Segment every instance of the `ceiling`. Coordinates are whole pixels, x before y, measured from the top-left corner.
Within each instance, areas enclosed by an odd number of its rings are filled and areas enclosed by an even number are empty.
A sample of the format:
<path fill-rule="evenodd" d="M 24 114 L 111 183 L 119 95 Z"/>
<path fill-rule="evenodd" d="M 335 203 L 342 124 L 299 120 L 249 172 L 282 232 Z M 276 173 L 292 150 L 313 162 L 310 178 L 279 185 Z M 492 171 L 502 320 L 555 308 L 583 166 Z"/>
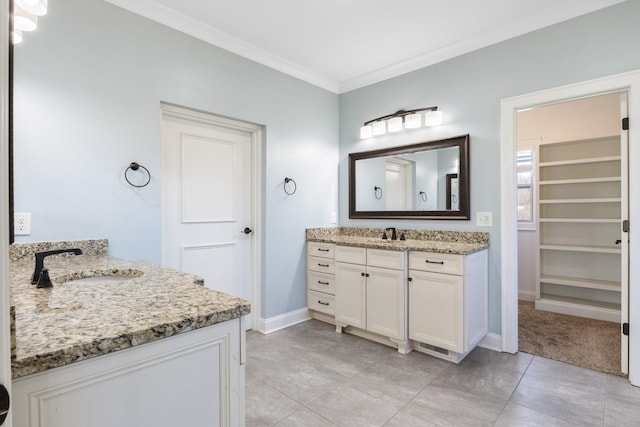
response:
<path fill-rule="evenodd" d="M 336 93 L 342 93 L 439 62 L 553 24 L 618 3 L 623 0 L 335 0 L 105 0 L 123 8 L 260 63 Z"/>

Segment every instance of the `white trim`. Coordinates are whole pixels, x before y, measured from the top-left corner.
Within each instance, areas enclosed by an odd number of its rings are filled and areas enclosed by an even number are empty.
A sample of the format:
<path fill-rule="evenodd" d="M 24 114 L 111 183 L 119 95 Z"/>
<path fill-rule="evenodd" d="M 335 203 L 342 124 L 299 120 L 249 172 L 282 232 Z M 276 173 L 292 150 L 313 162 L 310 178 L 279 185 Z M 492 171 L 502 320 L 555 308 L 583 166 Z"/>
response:
<path fill-rule="evenodd" d="M 191 36 L 276 70 L 337 94 L 339 87 L 338 81 L 308 69 L 270 52 L 233 36 L 186 15 L 151 0 L 105 0 L 130 12 L 140 15 Z"/>
<path fill-rule="evenodd" d="M 552 9 L 546 9 L 537 13 L 527 15 L 501 26 L 495 27 L 486 32 L 477 34 L 456 43 L 406 59 L 343 81 L 316 72 L 231 35 L 152 0 L 105 0 L 110 3 L 226 50 L 334 93 L 344 93 L 435 64 L 548 26 L 622 2 L 624 0 L 575 0 L 561 3 Z"/>
<path fill-rule="evenodd" d="M 516 119 L 517 111 L 535 106 L 555 103 L 600 94 L 627 90 L 629 95 L 629 115 L 630 123 L 640 123 L 640 70 L 630 72 L 504 99 L 501 102 L 501 178 L 501 252 L 500 256 L 502 339 L 502 350 L 513 353 L 517 350 L 517 227 L 515 207 L 515 179 Z M 640 252 L 630 248 L 629 253 L 629 323 L 640 325 L 640 292 L 635 292 L 638 271 L 636 266 L 640 265 Z M 640 224 L 640 197 L 631 196 L 639 193 L 633 185 L 640 182 L 640 168 L 629 168 L 629 217 L 630 223 Z M 640 385 L 640 340 L 631 335 L 629 339 L 629 381 L 635 385 Z M 629 131 L 629 164 L 640 164 L 640 132 Z M 640 241 L 640 227 L 630 227 L 629 241 Z"/>
<path fill-rule="evenodd" d="M 9 210 L 9 161 L 9 141 L 8 137 L 9 125 L 9 101 L 8 96 L 9 84 L 7 71 L 9 67 L 8 63 L 9 33 L 9 10 L 10 6 L 8 0 L 0 0 L 0 66 L 2 70 L 0 81 L 0 213 L 0 244 L 3 248 L 0 255 L 0 384 L 4 385 L 11 395 L 10 335 L 9 294 L 9 258 L 8 254 L 9 240 L 9 218 L 6 214 Z M 12 414 L 10 410 L 3 426 L 12 427 Z"/>
<path fill-rule="evenodd" d="M 495 351 L 500 352 L 502 351 L 502 339 L 501 335 L 493 333 L 488 333 L 478 344 L 478 346 L 484 348 Z"/>
<path fill-rule="evenodd" d="M 251 328 L 260 331 L 262 307 L 262 297 L 263 267 L 262 262 L 263 252 L 264 226 L 265 222 L 262 214 L 263 194 L 262 180 L 263 170 L 263 134 L 261 125 L 251 123 L 224 117 L 205 112 L 187 108 L 164 102 L 161 102 L 161 114 L 203 123 L 216 126 L 220 126 L 248 132 L 251 136 L 252 206 L 252 224 L 253 234 L 251 247 L 252 253 L 252 264 L 251 269 L 252 273 L 251 296 Z"/>
<path fill-rule="evenodd" d="M 303 322 L 312 318 L 307 307 L 303 308 L 266 319 L 260 319 L 260 323 L 258 331 L 264 334 L 268 334 Z"/>
<path fill-rule="evenodd" d="M 536 292 L 531 291 L 519 290 L 518 291 L 518 300 L 533 302 L 536 300 Z"/>

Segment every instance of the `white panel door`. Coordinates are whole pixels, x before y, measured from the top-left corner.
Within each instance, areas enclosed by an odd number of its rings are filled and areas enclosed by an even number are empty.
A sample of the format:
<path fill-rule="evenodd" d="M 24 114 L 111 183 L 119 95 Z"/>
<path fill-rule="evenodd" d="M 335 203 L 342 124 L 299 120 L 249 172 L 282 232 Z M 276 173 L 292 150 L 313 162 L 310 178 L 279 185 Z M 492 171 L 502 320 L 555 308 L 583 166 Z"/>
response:
<path fill-rule="evenodd" d="M 252 237 L 252 135 L 248 131 L 188 118 L 175 116 L 164 111 L 162 123 L 163 186 L 162 223 L 162 265 L 204 277 L 205 286 L 251 301 L 252 257 L 251 241 Z"/>

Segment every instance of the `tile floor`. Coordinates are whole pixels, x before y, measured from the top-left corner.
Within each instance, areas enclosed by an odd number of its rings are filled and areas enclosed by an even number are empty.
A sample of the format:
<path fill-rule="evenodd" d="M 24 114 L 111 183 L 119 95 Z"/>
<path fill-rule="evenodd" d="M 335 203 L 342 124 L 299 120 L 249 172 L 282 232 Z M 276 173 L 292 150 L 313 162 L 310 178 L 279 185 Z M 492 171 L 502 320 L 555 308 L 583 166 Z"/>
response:
<path fill-rule="evenodd" d="M 476 348 L 459 366 L 415 351 L 403 356 L 391 348 L 347 334 L 337 334 L 333 326 L 316 320 L 311 320 L 269 335 L 249 331 L 247 336 L 246 391 L 246 426 L 404 426 L 617 426 L 640 426 L 640 388 L 633 387 L 625 379 L 522 353 L 514 355 Z"/>

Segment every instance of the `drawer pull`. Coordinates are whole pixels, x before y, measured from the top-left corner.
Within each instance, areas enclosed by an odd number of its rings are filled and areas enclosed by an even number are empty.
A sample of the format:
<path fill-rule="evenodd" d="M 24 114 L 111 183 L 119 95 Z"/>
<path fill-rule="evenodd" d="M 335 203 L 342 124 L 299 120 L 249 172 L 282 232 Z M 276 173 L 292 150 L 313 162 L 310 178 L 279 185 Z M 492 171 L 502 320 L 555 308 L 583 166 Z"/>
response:
<path fill-rule="evenodd" d="M 325 252 L 329 252 L 329 249 L 326 249 L 318 248 L 318 251 Z"/>
<path fill-rule="evenodd" d="M 322 300 L 318 300 L 318 303 L 322 305 L 329 306 L 330 304 L 331 303 L 320 301 Z"/>
<path fill-rule="evenodd" d="M 319 284 L 324 285 L 329 285 L 330 283 L 328 282 L 318 281 Z"/>
<path fill-rule="evenodd" d="M 323 267 L 327 267 L 328 269 L 329 265 L 330 264 L 322 264 L 318 263 L 318 266 Z"/>
<path fill-rule="evenodd" d="M 425 260 L 426 263 L 435 264 L 444 265 L 444 261 L 435 261 Z"/>

